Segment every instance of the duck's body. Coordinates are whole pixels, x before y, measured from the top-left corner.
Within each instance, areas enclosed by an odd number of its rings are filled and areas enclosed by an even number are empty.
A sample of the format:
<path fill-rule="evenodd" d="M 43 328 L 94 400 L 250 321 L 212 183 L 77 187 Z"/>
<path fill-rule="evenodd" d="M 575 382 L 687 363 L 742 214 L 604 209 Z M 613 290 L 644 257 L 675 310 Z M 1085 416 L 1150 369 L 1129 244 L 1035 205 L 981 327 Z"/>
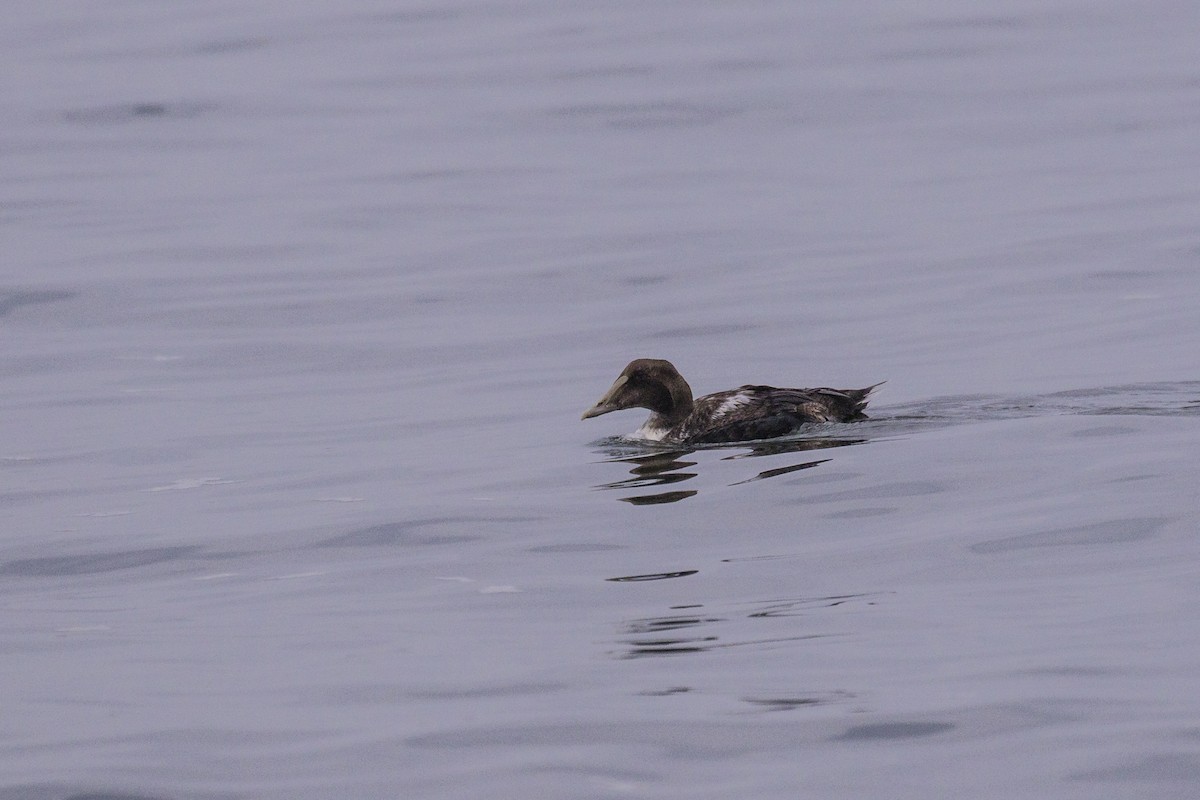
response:
<path fill-rule="evenodd" d="M 827 422 L 847 422 L 865 419 L 864 409 L 870 394 L 879 384 L 861 389 L 840 390 L 827 388 L 797 389 L 750 385 L 693 399 L 691 388 L 670 362 L 656 359 L 637 359 L 629 364 L 601 400 L 582 415 L 584 419 L 623 409 L 639 407 L 649 409 L 652 414 L 635 435 L 648 440 L 684 444 L 716 444 L 771 438 L 795 433 L 805 424 Z"/>

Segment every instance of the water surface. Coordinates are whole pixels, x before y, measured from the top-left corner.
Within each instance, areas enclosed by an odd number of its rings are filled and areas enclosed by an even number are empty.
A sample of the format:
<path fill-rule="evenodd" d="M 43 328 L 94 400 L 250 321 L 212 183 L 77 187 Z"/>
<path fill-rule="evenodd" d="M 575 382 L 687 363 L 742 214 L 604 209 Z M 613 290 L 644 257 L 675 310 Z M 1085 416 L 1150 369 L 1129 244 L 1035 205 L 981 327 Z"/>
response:
<path fill-rule="evenodd" d="M 890 5 L 473 3 L 442 5 L 353 3 L 35 4 L 11 9 L 3 32 L 0 153 L 2 439 L 0 443 L 0 652 L 0 799 L 432 797 L 1193 797 L 1200 782 L 1195 477 L 1200 467 L 1199 281 L 1200 74 L 1193 3 L 1038 3 Z M 620 438 L 641 424 L 639 412 L 577 418 L 632 357 L 669 357 L 701 393 L 752 383 L 862 386 L 885 379 L 866 423 L 818 428 L 793 441 L 691 450 L 647 449 Z"/>

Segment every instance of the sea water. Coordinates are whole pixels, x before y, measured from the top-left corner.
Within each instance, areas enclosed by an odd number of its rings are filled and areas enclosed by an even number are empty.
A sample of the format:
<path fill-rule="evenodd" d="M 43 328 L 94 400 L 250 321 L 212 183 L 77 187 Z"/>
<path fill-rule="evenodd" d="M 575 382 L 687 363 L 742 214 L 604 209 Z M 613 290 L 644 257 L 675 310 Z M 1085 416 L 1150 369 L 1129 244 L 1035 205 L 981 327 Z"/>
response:
<path fill-rule="evenodd" d="M 1194 797 L 1200 787 L 1200 539 L 1196 476 L 1200 470 L 1200 15 L 1190 2 L 911 3 L 351 2 L 55 3 L 12 6 L 1 34 L 0 225 L 0 431 L 0 799 L 258 798 Z M 670 358 L 700 394 L 747 384 L 858 387 L 884 380 L 864 424 L 821 426 L 792 441 L 690 450 L 630 444 L 641 411 L 578 420 L 632 357 Z"/>

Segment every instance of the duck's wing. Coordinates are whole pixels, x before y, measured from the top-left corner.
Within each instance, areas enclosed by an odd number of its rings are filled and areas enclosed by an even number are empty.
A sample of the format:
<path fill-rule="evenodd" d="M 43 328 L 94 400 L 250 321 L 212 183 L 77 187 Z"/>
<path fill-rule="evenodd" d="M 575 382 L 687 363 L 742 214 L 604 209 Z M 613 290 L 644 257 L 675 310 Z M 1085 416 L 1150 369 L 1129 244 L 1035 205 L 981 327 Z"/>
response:
<path fill-rule="evenodd" d="M 864 411 L 870 395 L 881 383 L 860 389 L 836 389 L 828 388 L 798 389 L 781 389 L 776 391 L 780 402 L 794 405 L 798 413 L 806 417 L 808 422 L 847 422 L 867 419 Z"/>
<path fill-rule="evenodd" d="M 827 422 L 846 422 L 865 418 L 864 410 L 870 392 L 876 387 L 852 390 L 839 390 L 827 388 L 799 389 L 746 385 L 733 390 L 698 398 L 692 415 L 682 424 L 678 434 L 680 439 L 696 443 L 725 443 L 770 438 L 790 434 L 805 424 Z"/>

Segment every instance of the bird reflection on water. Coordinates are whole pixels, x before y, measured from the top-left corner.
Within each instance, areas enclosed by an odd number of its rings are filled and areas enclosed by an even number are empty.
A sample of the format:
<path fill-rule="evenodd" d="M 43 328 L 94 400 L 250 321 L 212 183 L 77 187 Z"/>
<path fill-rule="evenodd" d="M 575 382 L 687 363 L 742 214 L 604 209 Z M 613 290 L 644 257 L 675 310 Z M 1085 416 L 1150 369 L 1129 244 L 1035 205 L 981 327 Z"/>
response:
<path fill-rule="evenodd" d="M 648 453 L 644 448 L 636 450 L 627 445 L 619 447 L 612 447 L 605 451 L 610 457 L 607 463 L 622 463 L 632 465 L 629 471 L 633 477 L 597 485 L 598 490 L 623 490 L 677 484 L 698 477 L 699 471 L 690 469 L 699 465 L 699 461 L 686 459 L 697 449 L 656 450 Z M 805 438 L 782 441 L 776 440 L 749 444 L 744 451 L 723 457 L 724 461 L 765 456 L 774 456 L 860 444 L 866 442 L 866 438 Z M 677 502 L 696 495 L 699 490 L 675 489 L 669 491 L 625 496 L 617 499 L 635 505 L 653 505 Z M 766 470 L 733 484 L 738 485 L 812 468 L 824 463 L 830 459 L 817 459 Z"/>
<path fill-rule="evenodd" d="M 627 659 L 697 654 L 719 649 L 758 647 L 826 638 L 837 633 L 829 629 L 809 630 L 804 624 L 805 619 L 830 614 L 829 610 L 845 606 L 874 606 L 880 593 L 865 592 L 840 595 L 781 598 L 730 605 L 716 609 L 701 604 L 670 607 L 671 614 L 626 620 L 622 625 L 621 649 L 614 653 L 616 658 Z M 793 707 L 816 702 L 811 698 L 801 701 L 774 698 L 768 701 L 747 698 L 748 703 L 778 707 Z M 743 624 L 749 619 L 754 625 Z"/>

